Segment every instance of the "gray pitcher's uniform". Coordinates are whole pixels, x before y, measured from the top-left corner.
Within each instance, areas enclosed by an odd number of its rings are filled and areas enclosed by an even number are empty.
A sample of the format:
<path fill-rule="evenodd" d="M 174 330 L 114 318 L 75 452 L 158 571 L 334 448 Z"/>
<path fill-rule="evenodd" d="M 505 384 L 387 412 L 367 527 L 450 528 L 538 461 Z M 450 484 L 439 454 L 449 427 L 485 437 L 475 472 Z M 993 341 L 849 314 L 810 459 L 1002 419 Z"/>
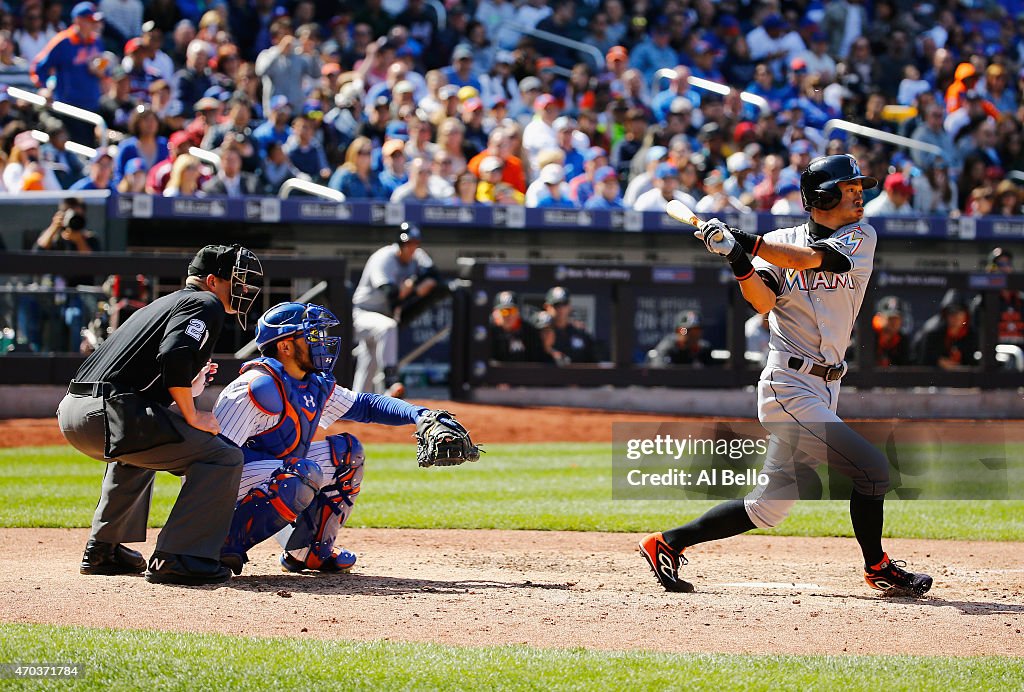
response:
<path fill-rule="evenodd" d="M 375 387 L 379 370 L 396 366 L 398 362 L 398 323 L 392 316 L 393 309 L 388 292 L 389 288 L 397 290 L 406 279 L 417 276 L 422 270 L 434 266 L 430 256 L 421 248 L 417 248 L 409 264 L 403 264 L 398 260 L 399 244 L 395 243 L 378 249 L 367 260 L 353 296 L 353 322 L 356 362 L 353 390 L 359 392 L 373 392 L 381 387 Z"/>
<path fill-rule="evenodd" d="M 781 269 L 756 256 L 752 261 L 757 272 L 778 297 L 769 317 L 770 341 L 768 358 L 758 386 L 758 420 L 772 434 L 764 467 L 769 483 L 754 489 L 744 500 L 749 517 L 758 527 L 767 528 L 781 523 L 798 497 L 797 479 L 802 468 L 812 469 L 824 461 L 836 471 L 850 477 L 857 492 L 875 497 L 888 491 L 888 468 L 886 459 L 877 449 L 843 423 L 836 413 L 841 376 L 847 371 L 843 358 L 871 275 L 877 233 L 868 223 L 860 222 L 841 227 L 828 238 L 814 240 L 807 224 L 768 233 L 764 239 L 799 246 L 830 247 L 847 256 L 853 265 L 849 272 L 842 274 L 813 270 Z"/>

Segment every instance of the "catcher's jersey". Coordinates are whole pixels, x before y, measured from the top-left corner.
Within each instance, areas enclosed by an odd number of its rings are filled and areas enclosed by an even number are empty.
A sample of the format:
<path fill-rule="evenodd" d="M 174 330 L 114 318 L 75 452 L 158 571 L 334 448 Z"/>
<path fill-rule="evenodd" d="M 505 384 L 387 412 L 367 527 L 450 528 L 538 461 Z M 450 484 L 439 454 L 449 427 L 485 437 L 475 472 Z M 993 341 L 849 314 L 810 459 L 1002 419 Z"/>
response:
<path fill-rule="evenodd" d="M 269 430 L 279 423 L 282 414 L 268 409 L 259 400 L 258 391 L 254 393 L 252 383 L 259 378 L 270 378 L 267 374 L 258 369 L 246 370 L 224 388 L 215 404 L 214 413 L 221 427 L 221 435 L 241 447 L 250 438 Z M 394 426 L 417 423 L 421 414 L 428 409 L 412 405 L 401 400 L 370 393 L 357 393 L 340 386 L 335 386 L 323 406 L 318 425 L 324 429 L 339 420 L 390 425 Z"/>
<path fill-rule="evenodd" d="M 770 350 L 793 353 L 823 364 L 835 364 L 841 362 L 849 345 L 856 318 L 860 310 L 872 270 L 877 237 L 875 229 L 867 223 L 859 222 L 840 227 L 829 238 L 814 240 L 810 235 L 807 224 L 773 231 L 763 236 L 768 240 L 800 246 L 827 245 L 849 258 L 853 269 L 843 274 L 814 270 L 781 269 L 756 256 L 752 264 L 759 273 L 770 273 L 778 287 L 776 305 L 769 314 Z"/>

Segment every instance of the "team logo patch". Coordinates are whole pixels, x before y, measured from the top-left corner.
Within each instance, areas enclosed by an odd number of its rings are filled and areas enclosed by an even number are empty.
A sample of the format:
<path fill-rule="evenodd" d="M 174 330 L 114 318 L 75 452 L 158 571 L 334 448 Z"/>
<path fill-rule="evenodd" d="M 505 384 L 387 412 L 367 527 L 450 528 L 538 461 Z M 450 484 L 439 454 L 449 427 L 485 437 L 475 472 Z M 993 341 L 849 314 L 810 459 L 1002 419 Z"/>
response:
<path fill-rule="evenodd" d="M 315 404 L 315 400 L 314 396 L 310 394 L 307 394 L 302 398 L 306 408 L 313 409 Z"/>
<path fill-rule="evenodd" d="M 847 231 L 842 235 L 836 237 L 835 240 L 839 241 L 844 245 L 850 248 L 850 255 L 855 254 L 859 248 L 865 237 L 860 227 L 856 226 Z"/>
<path fill-rule="evenodd" d="M 185 330 L 185 334 L 193 338 L 198 342 L 202 341 L 207 328 L 204 322 L 199 319 L 191 319 L 188 324 Z"/>

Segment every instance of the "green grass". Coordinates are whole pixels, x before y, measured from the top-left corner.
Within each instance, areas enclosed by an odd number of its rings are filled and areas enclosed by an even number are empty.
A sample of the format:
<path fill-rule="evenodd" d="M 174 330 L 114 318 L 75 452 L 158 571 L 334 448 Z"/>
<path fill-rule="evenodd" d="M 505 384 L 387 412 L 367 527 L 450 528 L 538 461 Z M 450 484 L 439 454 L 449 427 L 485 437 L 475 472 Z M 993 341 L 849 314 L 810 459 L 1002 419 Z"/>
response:
<path fill-rule="evenodd" d="M 580 649 L 542 649 L 524 646 L 505 646 L 490 648 L 447 647 L 429 644 L 246 638 L 220 635 L 128 631 L 20 624 L 5 625 L 0 642 L 0 662 L 45 663 L 79 663 L 85 675 L 70 685 L 75 689 L 139 689 L 240 690 L 279 689 L 456 689 L 460 690 L 699 689 L 794 690 L 875 689 L 910 690 L 933 689 L 1016 689 L 1024 675 L 1024 659 L 1000 657 L 944 658 L 935 657 L 675 655 L 641 652 L 612 653 Z M 68 681 L 4 681 L 5 689 L 67 688 Z"/>
<path fill-rule="evenodd" d="M 478 528 L 602 531 L 647 531 L 679 525 L 714 504 L 706 501 L 616 501 L 612 499 L 610 449 L 607 445 L 550 444 L 546 445 L 490 445 L 481 462 L 454 468 L 422 469 L 416 466 L 412 445 L 370 445 L 362 494 L 349 525 L 359 527 Z M 0 527 L 88 527 L 99 491 L 104 465 L 66 447 L 0 449 Z M 1024 535 L 1024 501 L 891 501 L 886 504 L 886 534 L 897 537 L 987 540 L 1021 540 Z M 846 502 L 800 502 L 789 519 L 771 533 L 779 535 L 852 536 Z M 180 484 L 178 477 L 158 473 L 151 524 L 162 526 Z"/>

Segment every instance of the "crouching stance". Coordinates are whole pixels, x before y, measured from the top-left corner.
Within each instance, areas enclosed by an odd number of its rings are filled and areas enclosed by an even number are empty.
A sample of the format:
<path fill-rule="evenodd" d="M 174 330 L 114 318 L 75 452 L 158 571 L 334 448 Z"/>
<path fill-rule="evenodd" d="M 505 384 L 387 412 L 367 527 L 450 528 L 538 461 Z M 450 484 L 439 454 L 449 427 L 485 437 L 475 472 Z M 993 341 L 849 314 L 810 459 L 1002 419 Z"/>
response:
<path fill-rule="evenodd" d="M 351 513 L 363 477 L 364 450 L 357 437 L 347 433 L 328 436 L 325 441 L 311 442 L 317 426 L 325 428 L 338 420 L 394 425 L 419 424 L 418 437 L 425 421 L 437 418 L 440 413 L 378 394 L 356 393 L 337 385 L 331 373 L 341 347 L 340 338 L 328 336 L 326 331 L 339 323 L 333 314 L 318 305 L 284 302 L 268 310 L 258 321 L 256 341 L 262 357 L 245 363 L 241 374 L 223 390 L 214 409 L 223 435 L 242 448 L 245 460 L 233 521 L 220 560 L 237 574 L 246 562 L 248 549 L 276 534 L 284 548 L 280 563 L 288 571 L 316 570 L 328 572 L 348 571 L 357 560 L 351 552 L 334 547 L 337 533 Z M 465 432 L 455 420 L 445 413 L 452 425 Z"/>

